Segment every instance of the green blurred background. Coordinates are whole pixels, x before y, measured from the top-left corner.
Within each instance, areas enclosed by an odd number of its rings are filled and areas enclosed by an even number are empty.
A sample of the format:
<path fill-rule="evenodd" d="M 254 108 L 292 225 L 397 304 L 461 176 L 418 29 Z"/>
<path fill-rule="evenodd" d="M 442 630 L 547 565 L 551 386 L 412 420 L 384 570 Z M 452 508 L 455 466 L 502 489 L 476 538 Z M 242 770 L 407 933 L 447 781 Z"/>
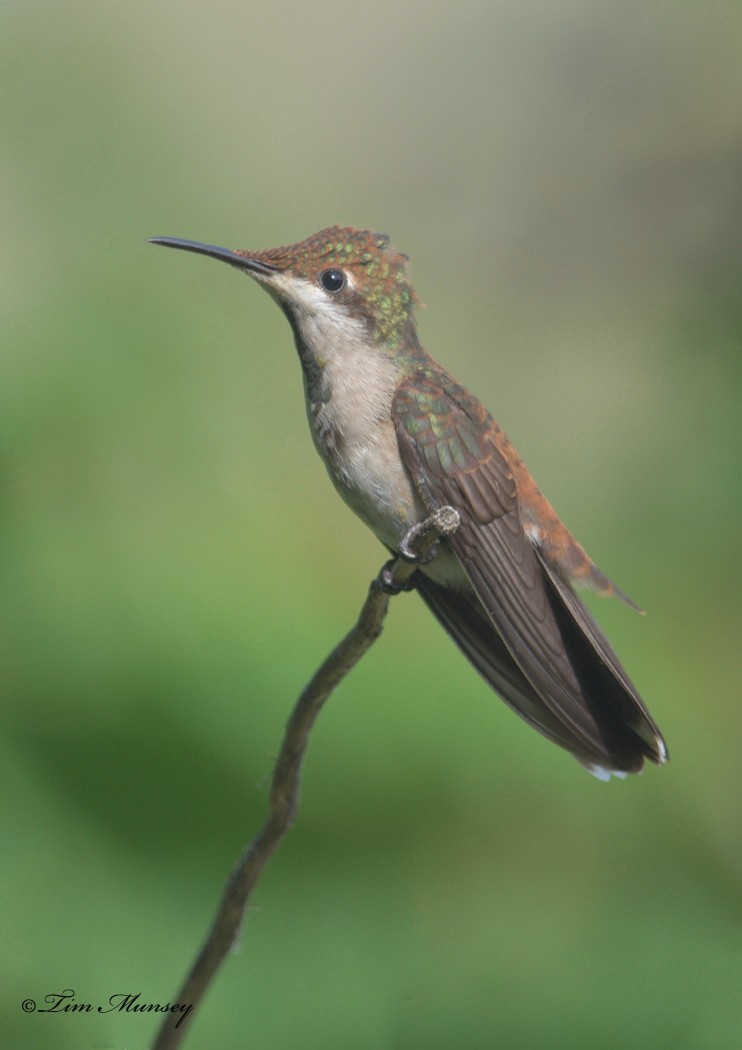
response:
<path fill-rule="evenodd" d="M 267 782 L 288 712 L 310 673 L 352 622 L 384 552 L 336 497 L 308 439 L 298 365 L 285 321 L 265 294 L 224 266 L 145 245 L 148 236 L 175 235 L 246 248 L 287 243 L 337 221 L 387 231 L 412 260 L 423 343 L 491 407 L 555 505 L 605 571 L 650 612 L 643 620 L 618 604 L 592 603 L 666 734 L 674 761 L 626 782 L 598 783 L 499 704 L 412 595 L 394 601 L 382 640 L 332 698 L 310 742 L 299 821 L 260 883 L 239 950 L 225 965 L 185 1045 L 260 1048 L 646 1047 L 730 1048 L 742 1045 L 739 639 L 742 11 L 740 4 L 477 2 L 340 3 L 4 2 L 0 5 L 1 146 L 0 362 L 2 742 L 2 1028 L 8 1048 L 147 1047 L 156 1026 L 148 1016 L 23 1014 L 20 1001 L 71 988 L 81 1003 L 139 990 L 146 1001 L 169 1001 L 202 938 L 231 865 L 263 817 Z"/>

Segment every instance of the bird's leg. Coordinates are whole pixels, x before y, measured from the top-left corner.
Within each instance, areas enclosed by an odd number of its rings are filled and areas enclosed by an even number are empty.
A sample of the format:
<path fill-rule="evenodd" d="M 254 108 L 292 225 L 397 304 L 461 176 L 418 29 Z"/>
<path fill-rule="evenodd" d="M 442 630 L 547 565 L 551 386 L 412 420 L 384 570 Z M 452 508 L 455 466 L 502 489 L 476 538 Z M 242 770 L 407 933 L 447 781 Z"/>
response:
<path fill-rule="evenodd" d="M 399 556 L 405 561 L 422 565 L 429 564 L 435 557 L 439 548 L 439 539 L 455 532 L 461 522 L 458 512 L 452 507 L 445 505 L 438 508 L 424 521 L 414 524 L 405 534 L 398 545 Z M 435 539 L 431 542 L 433 535 Z"/>
<path fill-rule="evenodd" d="M 414 590 L 414 579 L 410 577 L 402 582 L 396 582 L 394 571 L 398 558 L 392 558 L 384 564 L 377 577 L 375 583 L 381 591 L 389 595 L 394 596 L 403 592 L 408 592 Z"/>
<path fill-rule="evenodd" d="M 400 557 L 406 562 L 426 565 L 433 561 L 437 554 L 439 547 L 437 538 L 422 556 L 417 552 L 416 547 L 421 534 L 428 531 L 430 527 L 431 517 L 421 522 L 413 525 L 405 534 L 400 541 L 397 548 Z"/>
<path fill-rule="evenodd" d="M 439 539 L 456 531 L 460 522 L 459 514 L 453 507 L 444 506 L 439 508 L 425 520 L 415 524 L 404 534 L 397 547 L 399 557 L 408 564 L 427 565 L 434 559 L 439 549 Z M 378 576 L 378 584 L 384 592 L 391 595 L 414 589 L 413 576 L 399 583 L 395 577 L 394 569 L 396 557 L 385 564 Z"/>

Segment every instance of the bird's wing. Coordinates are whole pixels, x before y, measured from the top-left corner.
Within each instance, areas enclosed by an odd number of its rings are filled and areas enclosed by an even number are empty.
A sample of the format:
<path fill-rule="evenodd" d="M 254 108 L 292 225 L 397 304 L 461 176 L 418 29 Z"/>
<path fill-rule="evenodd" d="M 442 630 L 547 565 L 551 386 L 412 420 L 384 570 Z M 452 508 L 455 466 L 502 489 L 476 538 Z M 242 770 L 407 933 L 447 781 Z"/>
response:
<path fill-rule="evenodd" d="M 402 457 L 420 497 L 430 511 L 448 503 L 461 513 L 461 525 L 448 540 L 493 628 L 500 651 L 504 646 L 531 690 L 518 704 L 511 688 L 508 702 L 545 734 L 572 751 L 583 763 L 625 771 L 639 771 L 645 757 L 661 762 L 666 755 L 658 731 L 604 636 L 570 588 L 546 566 L 522 524 L 516 482 L 505 454 L 505 436 L 480 403 L 446 373 L 427 369 L 409 376 L 396 391 L 392 409 Z M 454 639 L 467 652 L 466 620 L 459 629 L 452 610 L 437 609 L 426 599 Z M 506 693 L 496 678 L 489 677 L 494 689 Z M 533 702 L 534 694 L 542 704 L 542 718 Z"/>
<path fill-rule="evenodd" d="M 427 605 L 464 654 L 485 680 L 514 711 L 529 724 L 554 743 L 568 750 L 584 764 L 594 770 L 606 762 L 606 755 L 598 756 L 593 748 L 582 745 L 572 732 L 545 704 L 513 659 L 473 590 L 459 591 L 435 582 L 422 571 L 415 576 L 416 589 Z"/>

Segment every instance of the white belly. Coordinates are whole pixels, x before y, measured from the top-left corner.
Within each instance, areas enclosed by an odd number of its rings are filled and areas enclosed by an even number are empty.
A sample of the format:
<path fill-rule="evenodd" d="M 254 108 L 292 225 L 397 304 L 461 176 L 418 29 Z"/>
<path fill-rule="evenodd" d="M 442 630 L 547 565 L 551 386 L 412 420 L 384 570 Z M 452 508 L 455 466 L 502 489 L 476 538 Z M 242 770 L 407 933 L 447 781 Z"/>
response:
<path fill-rule="evenodd" d="M 356 514 L 369 526 L 383 543 L 394 548 L 405 533 L 413 524 L 424 519 L 427 513 L 402 462 L 392 421 L 362 420 L 357 414 L 351 418 L 340 418 L 327 404 L 310 409 L 309 417 L 315 444 L 340 495 Z"/>
<path fill-rule="evenodd" d="M 400 540 L 411 527 L 425 519 L 429 513 L 414 488 L 410 477 L 402 462 L 395 429 L 390 416 L 383 420 L 359 407 L 355 413 L 347 413 L 332 406 L 332 397 L 329 402 L 319 405 L 308 406 L 308 414 L 315 444 L 341 497 L 387 547 L 396 549 Z M 436 581 L 463 589 L 469 586 L 461 566 L 450 550 L 443 547 L 424 571 Z"/>

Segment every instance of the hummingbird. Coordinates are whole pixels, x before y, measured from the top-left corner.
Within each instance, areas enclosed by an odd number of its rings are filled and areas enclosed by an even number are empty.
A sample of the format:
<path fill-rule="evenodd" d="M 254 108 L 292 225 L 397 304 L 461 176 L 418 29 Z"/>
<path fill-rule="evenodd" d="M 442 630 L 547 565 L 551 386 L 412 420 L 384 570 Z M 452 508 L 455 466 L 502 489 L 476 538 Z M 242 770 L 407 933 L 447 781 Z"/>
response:
<path fill-rule="evenodd" d="M 637 606 L 602 573 L 556 515 L 505 434 L 484 406 L 420 345 L 415 324 L 416 295 L 408 277 L 407 256 L 393 248 L 387 235 L 352 227 L 331 226 L 296 244 L 254 251 L 227 248 L 171 237 L 151 238 L 153 243 L 218 259 L 251 276 L 277 302 L 290 324 L 302 370 L 307 414 L 313 441 L 340 496 L 392 553 L 406 551 L 405 540 L 417 524 L 444 505 L 459 512 L 459 529 L 439 541 L 437 554 L 414 573 L 414 586 L 429 609 L 492 689 L 532 727 L 569 752 L 599 779 L 641 772 L 645 759 L 661 765 L 669 756 L 662 735 L 603 632 L 578 597 L 575 588 L 584 587 Z"/>

